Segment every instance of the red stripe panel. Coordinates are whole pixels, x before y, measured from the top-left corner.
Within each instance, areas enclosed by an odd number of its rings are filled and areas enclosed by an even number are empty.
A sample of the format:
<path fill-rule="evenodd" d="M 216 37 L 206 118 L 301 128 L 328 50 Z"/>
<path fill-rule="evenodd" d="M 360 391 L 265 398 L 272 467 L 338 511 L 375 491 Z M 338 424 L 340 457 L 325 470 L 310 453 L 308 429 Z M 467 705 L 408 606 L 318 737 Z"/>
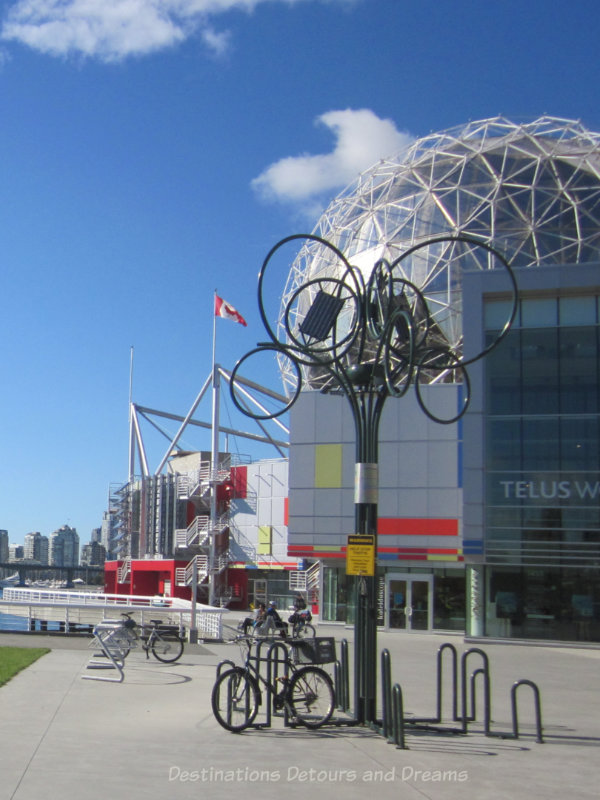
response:
<path fill-rule="evenodd" d="M 230 480 L 232 488 L 232 497 L 242 499 L 247 497 L 247 466 L 233 466 L 230 471 Z"/>
<path fill-rule="evenodd" d="M 417 536 L 421 535 L 426 536 L 458 536 L 458 519 L 407 518 L 379 518 L 378 523 L 378 533 L 382 535 L 410 535 Z"/>

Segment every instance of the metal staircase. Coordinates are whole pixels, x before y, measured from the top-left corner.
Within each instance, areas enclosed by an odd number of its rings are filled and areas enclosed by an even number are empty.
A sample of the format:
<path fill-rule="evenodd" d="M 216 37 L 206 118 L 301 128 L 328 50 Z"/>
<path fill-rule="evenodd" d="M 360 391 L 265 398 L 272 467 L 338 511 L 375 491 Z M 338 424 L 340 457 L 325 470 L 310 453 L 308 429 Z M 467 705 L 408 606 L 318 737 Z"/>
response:
<path fill-rule="evenodd" d="M 123 584 L 128 582 L 131 572 L 131 558 L 126 558 L 123 562 L 118 568 L 117 573 L 117 577 L 118 583 Z"/>
<path fill-rule="evenodd" d="M 205 580 L 211 575 L 218 575 L 226 569 L 230 561 L 229 553 L 226 552 L 219 555 L 215 555 L 212 567 L 210 565 L 210 556 L 207 554 L 200 554 L 193 557 L 187 565 L 176 569 L 176 584 L 180 586 L 191 586 L 193 578 L 194 566 L 196 564 L 198 584 L 202 583 Z"/>
<path fill-rule="evenodd" d="M 307 593 L 311 603 L 318 603 L 320 574 L 320 563 L 316 562 L 304 570 L 296 571 L 291 571 L 289 575 L 289 587 L 291 591 L 298 591 Z"/>
<path fill-rule="evenodd" d="M 220 520 L 212 528 L 210 522 L 210 517 L 207 515 L 198 515 L 190 524 L 186 529 L 177 529 L 175 532 L 175 549 L 183 549 L 193 547 L 204 547 L 210 544 L 210 539 L 211 535 L 217 535 L 228 529 L 228 520 L 227 515 L 222 516 Z"/>
<path fill-rule="evenodd" d="M 182 549 L 196 546 L 201 547 L 207 544 L 210 534 L 210 517 L 207 515 L 201 515 L 195 517 L 186 529 L 175 529 L 175 549 Z"/>
<path fill-rule="evenodd" d="M 174 530 L 174 549 L 190 559 L 186 567 L 176 569 L 176 584 L 182 586 L 192 586 L 196 579 L 198 587 L 203 584 L 208 588 L 209 601 L 216 598 L 217 588 L 220 595 L 227 595 L 226 586 L 219 585 L 214 579 L 225 570 L 231 561 L 229 550 L 229 538 L 225 535 L 229 530 L 229 510 L 215 520 L 216 494 L 218 487 L 230 479 L 230 460 L 228 457 L 213 470 L 209 461 L 201 461 L 198 469 L 177 475 L 177 496 L 179 500 L 193 504 L 196 515 L 187 528 Z"/>

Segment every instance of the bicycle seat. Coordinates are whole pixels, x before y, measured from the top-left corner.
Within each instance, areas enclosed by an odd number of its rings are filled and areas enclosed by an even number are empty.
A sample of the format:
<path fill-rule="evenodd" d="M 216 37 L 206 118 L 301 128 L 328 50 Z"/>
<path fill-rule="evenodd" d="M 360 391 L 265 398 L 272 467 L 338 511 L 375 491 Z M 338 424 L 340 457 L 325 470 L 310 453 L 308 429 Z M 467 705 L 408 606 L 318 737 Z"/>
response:
<path fill-rule="evenodd" d="M 162 625 L 164 621 L 162 620 L 151 619 L 150 622 L 155 625 L 158 626 L 158 625 Z"/>

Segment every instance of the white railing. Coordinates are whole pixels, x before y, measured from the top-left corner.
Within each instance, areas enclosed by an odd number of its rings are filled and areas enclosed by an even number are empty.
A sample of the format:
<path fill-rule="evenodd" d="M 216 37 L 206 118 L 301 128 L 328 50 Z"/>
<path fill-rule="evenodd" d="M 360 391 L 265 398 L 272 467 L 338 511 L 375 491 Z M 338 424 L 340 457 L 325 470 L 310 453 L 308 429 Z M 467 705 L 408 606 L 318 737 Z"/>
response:
<path fill-rule="evenodd" d="M 307 587 L 306 574 L 306 570 L 300 571 L 295 570 L 289 572 L 289 583 L 288 583 L 290 591 L 306 591 Z"/>
<path fill-rule="evenodd" d="M 131 612 L 141 624 L 145 624 L 152 618 L 165 616 L 174 624 L 191 627 L 191 602 L 178 598 L 111 594 L 26 588 L 5 588 L 0 603 L 0 607 L 5 607 L 6 612 L 16 616 L 27 617 L 30 622 L 37 619 L 58 620 L 65 623 L 65 630 L 72 624 L 92 624 L 110 618 L 117 618 L 122 612 Z M 228 613 L 226 609 L 197 603 L 196 610 L 196 625 L 199 635 L 203 638 L 222 639 L 222 613 Z M 46 616 L 41 618 L 42 608 Z"/>
<path fill-rule="evenodd" d="M 317 562 L 312 565 L 306 570 L 307 582 L 307 589 L 318 589 L 319 585 L 320 573 L 320 562 Z"/>

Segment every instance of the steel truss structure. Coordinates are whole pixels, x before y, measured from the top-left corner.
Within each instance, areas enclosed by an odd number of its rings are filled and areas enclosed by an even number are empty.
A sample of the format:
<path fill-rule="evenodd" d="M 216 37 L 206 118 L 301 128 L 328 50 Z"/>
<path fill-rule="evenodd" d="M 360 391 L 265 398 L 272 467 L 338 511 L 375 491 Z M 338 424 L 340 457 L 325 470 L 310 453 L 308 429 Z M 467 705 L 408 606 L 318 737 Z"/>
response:
<path fill-rule="evenodd" d="M 217 364 L 208 376 L 185 417 L 134 403 L 130 405 L 129 479 L 125 484 L 111 487 L 109 508 L 113 521 L 112 551 L 122 563 L 119 572 L 119 582 L 126 582 L 129 574 L 129 563 L 132 558 L 182 558 L 190 562 L 178 577 L 178 583 L 194 586 L 205 584 L 209 604 L 223 600 L 217 587 L 227 587 L 223 579 L 228 563 L 228 514 L 219 512 L 217 505 L 217 488 L 229 480 L 231 467 L 251 461 L 250 457 L 221 451 L 219 447 L 220 434 L 237 437 L 252 442 L 272 446 L 281 457 L 287 456 L 289 429 L 279 418 L 268 424 L 258 420 L 258 433 L 220 425 L 221 381 L 230 384 L 231 373 Z M 267 402 L 285 402 L 285 396 L 238 375 L 236 385 L 247 408 L 263 409 Z M 171 462 L 174 456 L 191 455 L 180 444 L 187 429 L 199 429 L 211 431 L 211 449 L 195 449 L 196 459 L 191 466 L 176 467 Z M 153 431 L 157 431 L 168 443 L 155 469 L 150 467 L 143 423 L 148 423 Z M 210 389 L 212 393 L 212 413 L 210 422 L 198 420 L 193 416 Z M 192 502 L 196 515 L 191 524 L 187 523 L 186 504 Z M 178 429 L 174 435 L 168 432 L 165 423 L 178 422 Z"/>

